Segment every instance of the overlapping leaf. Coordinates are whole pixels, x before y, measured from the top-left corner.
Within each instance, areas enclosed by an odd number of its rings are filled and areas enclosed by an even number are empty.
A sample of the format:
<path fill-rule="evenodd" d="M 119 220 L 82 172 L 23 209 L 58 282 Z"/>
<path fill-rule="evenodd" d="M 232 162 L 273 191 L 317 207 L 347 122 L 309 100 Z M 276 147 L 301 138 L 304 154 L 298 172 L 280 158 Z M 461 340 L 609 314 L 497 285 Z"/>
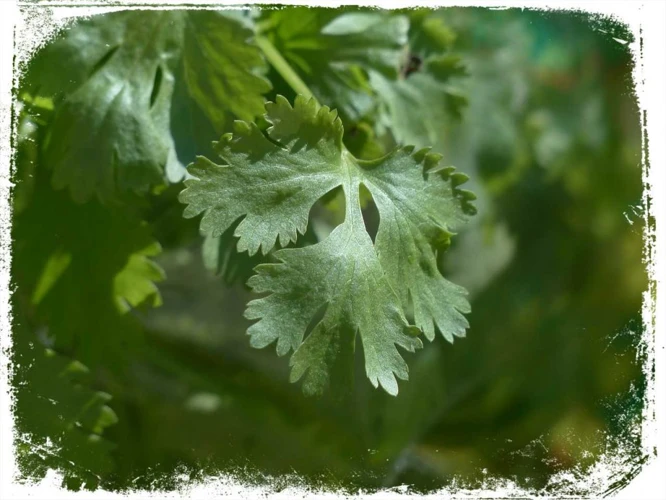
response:
<path fill-rule="evenodd" d="M 381 97 L 381 114 L 379 120 L 380 124 L 389 129 L 397 142 L 411 144 L 421 147 L 439 142 L 445 134 L 447 125 L 454 118 L 459 118 L 462 108 L 468 100 L 452 81 L 455 77 L 464 75 L 465 71 L 457 56 L 449 55 L 433 55 L 424 61 L 419 70 L 395 80 L 391 80 L 376 72 L 370 73 L 370 81 Z"/>
<path fill-rule="evenodd" d="M 68 188 L 76 201 L 85 202 L 95 195 L 105 202 L 126 191 L 144 192 L 152 186 L 182 178 L 184 171 L 177 158 L 170 130 L 170 111 L 175 78 L 185 77 L 191 95 L 218 128 L 223 128 L 233 116 L 250 119 L 262 111 L 263 94 L 271 85 L 255 73 L 261 69 L 263 62 L 257 48 L 249 43 L 252 32 L 235 16 L 209 11 L 127 11 L 97 16 L 78 22 L 40 52 L 32 63 L 27 80 L 30 93 L 55 97 L 58 106 L 47 147 L 47 161 L 53 169 L 53 183 L 56 188 Z"/>
<path fill-rule="evenodd" d="M 237 283 L 245 284 L 252 274 L 255 267 L 264 262 L 268 262 L 272 256 L 259 254 L 250 255 L 246 252 L 237 252 L 237 246 L 238 238 L 234 236 L 237 224 L 232 224 L 221 236 L 206 235 L 202 245 L 202 256 L 205 267 L 222 278 L 227 285 L 233 285 Z M 317 242 L 317 236 L 309 225 L 306 233 L 296 241 L 291 243 L 288 247 L 309 245 Z"/>
<path fill-rule="evenodd" d="M 188 169 L 195 178 L 188 181 L 180 199 L 187 204 L 186 218 L 202 213 L 201 230 L 216 237 L 226 231 L 238 218 L 242 219 L 235 231 L 239 251 L 268 253 L 278 241 L 282 247 L 306 231 L 310 209 L 319 198 L 341 185 L 346 199 L 346 219 L 324 241 L 308 247 L 278 250 L 273 256 L 280 262 L 260 265 L 249 283 L 255 292 L 270 294 L 250 303 L 245 315 L 257 321 L 248 331 L 254 347 L 264 347 L 276 341 L 279 356 L 295 350 L 291 360 L 293 381 L 303 378 L 305 393 L 321 393 L 335 378 L 348 377 L 357 334 L 363 347 L 367 375 L 374 386 L 380 385 L 392 395 L 398 391 L 396 378 L 407 379 L 407 366 L 395 346 L 411 351 L 420 347 L 419 328 L 432 340 L 436 327 L 451 341 L 454 335 L 463 335 L 467 323 L 462 313 L 470 311 L 462 289 L 444 279 L 436 265 L 436 249 L 445 247 L 454 229 L 473 211 L 472 194 L 456 188 L 465 177 L 438 166 L 439 156 L 405 147 L 375 161 L 358 161 L 342 146 L 342 124 L 335 112 L 299 95 L 293 108 L 283 97 L 267 105 L 266 119 L 272 124 L 269 140 L 255 125 L 237 121 L 233 135 L 227 133 L 216 146 L 222 165 L 201 157 Z M 362 185 L 369 190 L 378 208 L 381 220 L 375 244 L 365 228 L 358 195 Z M 413 303 L 415 328 L 405 318 Z M 317 323 L 306 338 L 311 322 Z"/>
<path fill-rule="evenodd" d="M 248 42 L 253 33 L 234 12 L 221 12 L 200 10 L 193 10 L 187 14 L 183 56 L 185 77 L 190 93 L 206 114 L 219 132 L 224 131 L 235 117 L 244 120 L 251 120 L 263 112 L 264 100 L 262 96 L 272 88 L 270 82 L 257 73 L 263 68 L 264 64 L 259 48 Z"/>
<path fill-rule="evenodd" d="M 231 285 L 239 281 L 244 282 L 251 276 L 254 267 L 263 261 L 262 257 L 259 253 L 251 256 L 246 252 L 240 253 L 236 251 L 236 247 L 237 239 L 234 237 L 235 225 L 231 225 L 222 235 L 218 236 L 207 235 L 204 240 L 202 247 L 202 252 L 203 262 L 206 268 L 218 275 L 229 285 Z"/>
<path fill-rule="evenodd" d="M 282 55 L 299 73 L 320 101 L 335 103 L 343 117 L 355 122 L 369 111 L 373 104 L 372 90 L 366 76 L 367 72 L 374 71 L 392 80 L 397 76 L 403 50 L 407 42 L 408 22 L 406 17 L 378 11 L 349 11 L 341 14 L 339 10 L 319 8 L 288 8 L 272 12 L 268 16 L 269 23 L 274 28 L 266 32 Z"/>
<path fill-rule="evenodd" d="M 30 82 L 35 90 L 43 95 L 55 95 L 58 104 L 47 148 L 47 162 L 53 169 L 53 183 L 56 188 L 68 187 L 73 198 L 80 202 L 87 201 L 95 194 L 106 201 L 118 192 L 132 190 L 143 191 L 162 181 L 167 161 L 176 161 L 169 133 L 169 109 L 174 76 L 173 69 L 179 50 L 181 34 L 180 18 L 168 12 L 133 12 L 129 11 L 94 17 L 78 23 L 64 33 L 64 37 L 47 47 L 38 58 Z M 71 80 L 63 80 L 63 76 L 52 78 L 55 71 L 63 75 L 72 74 Z M 87 49 L 71 59 L 66 58 L 83 46 Z"/>

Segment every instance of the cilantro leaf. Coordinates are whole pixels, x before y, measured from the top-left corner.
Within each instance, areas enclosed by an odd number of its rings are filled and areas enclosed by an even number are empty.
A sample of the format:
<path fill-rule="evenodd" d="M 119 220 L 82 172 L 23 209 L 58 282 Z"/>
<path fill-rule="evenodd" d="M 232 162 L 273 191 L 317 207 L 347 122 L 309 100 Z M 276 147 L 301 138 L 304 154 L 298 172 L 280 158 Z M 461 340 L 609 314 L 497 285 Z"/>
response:
<path fill-rule="evenodd" d="M 83 364 L 60 355 L 40 344 L 35 332 L 28 328 L 25 311 L 17 304 L 21 301 L 14 300 L 13 349 L 14 370 L 12 381 L 17 393 L 14 415 L 19 433 L 16 437 L 19 471 L 26 477 L 44 477 L 49 468 L 64 472 L 64 480 L 68 486 L 77 488 L 84 482 L 89 489 L 98 484 L 100 475 L 112 471 L 114 464 L 111 456 L 112 444 L 102 437 L 105 428 L 117 423 L 117 415 L 107 404 L 111 398 L 110 394 L 90 389 L 89 370 Z"/>
<path fill-rule="evenodd" d="M 246 252 L 237 252 L 238 239 L 234 234 L 239 222 L 238 221 L 226 229 L 221 236 L 205 235 L 202 247 L 202 259 L 205 267 L 222 278 L 227 285 L 231 286 L 237 283 L 245 284 L 252 274 L 255 267 L 260 264 L 270 260 L 272 256 L 258 254 L 250 255 Z M 309 225 L 306 233 L 288 246 L 303 246 L 316 243 L 318 240 L 314 230 Z"/>
<path fill-rule="evenodd" d="M 397 76 L 402 51 L 407 42 L 408 22 L 406 17 L 378 11 L 353 11 L 340 14 L 340 10 L 320 8 L 287 8 L 269 13 L 269 21 L 275 28 L 266 33 L 285 59 L 297 69 L 304 80 L 321 102 L 335 102 L 344 118 L 356 122 L 374 106 L 374 99 L 365 72 L 374 71 L 392 80 Z"/>
<path fill-rule="evenodd" d="M 408 368 L 395 346 L 413 351 L 423 346 L 416 336 L 419 331 L 408 325 L 397 299 L 383 273 L 369 236 L 364 228 L 357 195 L 348 194 L 350 205 L 346 221 L 320 244 L 300 249 L 287 249 L 276 252 L 275 256 L 281 264 L 265 264 L 257 267 L 258 274 L 248 281 L 255 292 L 271 292 L 270 296 L 250 302 L 246 312 L 247 318 L 260 320 L 248 330 L 253 347 L 264 347 L 277 339 L 277 354 L 284 354 L 291 349 L 296 350 L 290 362 L 292 368 L 291 380 L 296 381 L 305 375 L 303 389 L 308 394 L 317 394 L 329 385 L 334 374 L 346 379 L 352 368 L 351 364 L 358 332 L 363 347 L 367 376 L 375 387 L 379 384 L 390 394 L 398 394 L 396 377 L 407 380 Z M 320 308 L 327 305 L 324 316 L 307 338 L 303 340 L 307 326 Z M 348 188 L 358 189 L 358 185 Z"/>
<path fill-rule="evenodd" d="M 439 156 L 405 146 L 375 161 L 362 161 L 353 157 L 342 144 L 343 126 L 336 112 L 298 95 L 293 107 L 280 95 L 274 103 L 267 103 L 266 120 L 272 124 L 266 138 L 254 123 L 236 122 L 234 133 L 223 136 L 215 148 L 224 162 L 221 166 L 201 156 L 189 169 L 194 178 L 187 181 L 180 200 L 188 205 L 183 215 L 190 218 L 204 212 L 200 228 L 205 234 L 220 235 L 238 219 L 242 218 L 234 233 L 240 251 L 267 253 L 279 242 L 282 247 L 306 231 L 309 211 L 317 200 L 340 185 L 346 198 L 346 219 L 322 242 L 303 248 L 280 249 L 273 255 L 279 262 L 259 265 L 248 283 L 255 292 L 270 294 L 247 304 L 246 317 L 258 321 L 248 329 L 252 346 L 262 348 L 276 341 L 278 356 L 292 351 L 292 382 L 304 378 L 304 392 L 319 395 L 336 377 L 348 378 L 357 334 L 364 349 L 366 373 L 372 384 L 394 395 L 399 391 L 396 378 L 407 379 L 408 369 L 396 346 L 412 351 L 423 346 L 416 336 L 421 328 L 431 340 L 437 327 L 447 339 L 463 335 L 467 322 L 461 313 L 470 311 L 463 290 L 444 279 L 436 265 L 436 250 L 444 248 L 452 233 L 473 211 L 472 194 L 457 188 L 465 176 L 438 167 Z M 368 189 L 380 213 L 380 224 L 374 245 L 365 227 L 360 205 L 360 186 Z M 410 325 L 405 317 L 412 300 L 416 327 Z M 308 327 L 322 309 L 323 315 L 306 338 Z"/>
<path fill-rule="evenodd" d="M 65 192 L 52 190 L 42 171 L 36 175 L 34 198 L 40 203 L 32 203 L 21 213 L 15 217 L 13 230 L 14 246 L 13 275 L 17 282 L 19 291 L 27 297 L 34 311 L 35 323 L 48 326 L 48 335 L 54 339 L 56 348 L 73 356 L 93 369 L 103 362 L 111 364 L 124 360 L 130 348 L 139 341 L 141 333 L 138 323 L 128 311 L 143 306 L 157 306 L 161 304 L 160 295 L 155 283 L 163 279 L 163 271 L 149 258 L 160 252 L 160 246 L 152 237 L 150 228 L 130 213 L 117 207 L 106 207 L 93 200 L 83 205 L 77 204 Z"/>
<path fill-rule="evenodd" d="M 169 133 L 169 111 L 174 78 L 173 67 L 178 54 L 181 33 L 180 18 L 168 12 L 133 12 L 129 11 L 99 16 L 78 23 L 65 32 L 65 36 L 47 47 L 41 55 L 44 65 L 51 64 L 51 70 L 35 72 L 38 81 L 32 82 L 39 92 L 53 91 L 53 84 L 46 83 L 54 72 L 66 72 L 71 68 L 75 80 L 57 91 L 58 104 L 46 147 L 46 160 L 53 170 L 53 184 L 56 189 L 68 187 L 75 201 L 85 202 L 95 194 L 103 200 L 111 199 L 119 191 L 146 191 L 150 186 L 161 183 L 167 161 L 176 161 Z M 66 55 L 87 44 L 92 47 L 71 62 L 64 61 Z"/>
<path fill-rule="evenodd" d="M 256 73 L 265 67 L 260 50 L 254 45 L 247 42 L 253 35 L 252 30 L 243 24 L 240 19 L 231 12 L 202 11 L 194 10 L 187 14 L 187 24 L 184 43 L 184 74 L 191 95 L 207 115 L 218 131 L 223 131 L 234 117 L 244 120 L 250 120 L 263 113 L 264 103 L 263 95 L 271 89 L 270 82 Z"/>
<path fill-rule="evenodd" d="M 56 189 L 68 188 L 75 202 L 85 202 L 95 195 L 105 203 L 128 191 L 143 192 L 156 185 L 180 181 L 185 171 L 177 156 L 170 123 L 175 80 L 182 78 L 186 81 L 189 93 L 218 129 L 222 130 L 234 116 L 250 120 L 262 111 L 263 93 L 270 89 L 270 82 L 255 74 L 263 69 L 263 60 L 257 48 L 249 40 L 253 32 L 243 25 L 237 16 L 209 11 L 126 11 L 96 16 L 77 22 L 41 51 L 30 64 L 26 85 L 30 93 L 53 97 L 56 103 L 56 112 L 46 146 L 46 160 L 53 170 L 52 182 Z"/>
<path fill-rule="evenodd" d="M 460 118 L 462 109 L 467 102 L 466 98 L 454 83 L 454 78 L 465 75 L 465 69 L 456 55 L 444 55 L 432 55 L 425 60 L 419 70 L 407 75 L 403 75 L 397 80 L 386 78 L 382 73 L 370 72 L 370 82 L 381 98 L 381 103 L 379 120 L 380 124 L 389 129 L 397 142 L 402 143 L 415 144 L 418 148 L 431 144 L 437 144 L 445 134 L 446 128 L 452 117 Z"/>
<path fill-rule="evenodd" d="M 232 285 L 239 281 L 245 283 L 252 273 L 253 268 L 263 261 L 262 256 L 257 254 L 251 256 L 246 252 L 236 252 L 237 238 L 233 237 L 237 225 L 232 225 L 221 235 L 215 237 L 209 234 L 205 236 L 202 246 L 202 256 L 205 267 L 221 277 L 227 285 Z"/>

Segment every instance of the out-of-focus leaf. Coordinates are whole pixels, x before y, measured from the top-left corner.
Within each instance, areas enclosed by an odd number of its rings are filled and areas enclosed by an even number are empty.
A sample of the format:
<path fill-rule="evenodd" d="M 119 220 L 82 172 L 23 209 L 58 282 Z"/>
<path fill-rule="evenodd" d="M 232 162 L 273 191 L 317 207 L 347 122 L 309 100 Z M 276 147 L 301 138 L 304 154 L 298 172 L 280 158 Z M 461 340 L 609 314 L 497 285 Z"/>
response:
<path fill-rule="evenodd" d="M 26 323 L 20 307 L 15 307 L 13 355 L 14 364 L 13 383 L 17 395 L 14 413 L 18 433 L 15 441 L 20 472 L 29 479 L 43 478 L 50 468 L 63 473 L 66 486 L 77 489 L 83 484 L 88 488 L 96 488 L 103 476 L 115 469 L 111 453 L 113 445 L 102 437 L 104 430 L 117 422 L 117 416 L 107 404 L 111 398 L 109 394 L 91 389 L 87 384 L 87 368 L 79 362 L 70 360 L 41 345 Z"/>
<path fill-rule="evenodd" d="M 37 323 L 47 325 L 49 336 L 54 338 L 57 347 L 73 354 L 89 366 L 96 367 L 103 361 L 112 363 L 127 356 L 127 348 L 138 340 L 141 331 L 127 312 L 144 304 L 156 306 L 162 303 L 154 283 L 163 279 L 163 272 L 148 259 L 159 252 L 160 247 L 151 237 L 150 229 L 133 215 L 120 208 L 112 209 L 93 201 L 81 205 L 72 201 L 65 192 L 52 190 L 42 171 L 36 180 L 34 196 L 40 203 L 33 203 L 15 218 L 13 232 L 15 241 L 13 271 L 20 293 L 31 296 Z"/>
<path fill-rule="evenodd" d="M 169 111 L 174 78 L 173 71 L 180 49 L 182 33 L 180 16 L 167 11 L 129 11 L 97 16 L 78 22 L 39 54 L 29 75 L 28 86 L 42 95 L 53 95 L 56 101 L 56 111 L 46 147 L 46 162 L 53 170 L 53 185 L 58 189 L 67 187 L 76 201 L 85 202 L 95 195 L 106 202 L 121 192 L 132 191 L 145 192 L 152 186 L 162 182 L 167 162 L 176 161 L 169 133 Z"/>
<path fill-rule="evenodd" d="M 516 245 L 515 239 L 508 231 L 506 225 L 499 223 L 476 223 L 457 238 L 456 245 L 447 253 L 446 268 L 453 281 L 459 283 L 467 289 L 472 297 L 479 293 L 499 275 L 504 270 L 514 257 Z"/>
<path fill-rule="evenodd" d="M 257 73 L 264 68 L 264 62 L 259 49 L 248 41 L 253 35 L 252 30 L 242 24 L 237 17 L 222 12 L 193 10 L 187 14 L 183 57 L 185 77 L 190 93 L 220 133 L 227 129 L 233 118 L 250 121 L 263 112 L 264 106 L 263 95 L 271 89 L 271 83 Z"/>
<path fill-rule="evenodd" d="M 431 9 L 422 8 L 420 9 L 410 9 L 406 11 L 410 21 L 409 42 L 410 50 L 413 54 L 417 54 L 424 59 L 434 55 L 439 55 L 451 49 L 457 37 L 456 31 L 445 21 L 444 16 L 439 16 Z"/>
<path fill-rule="evenodd" d="M 417 147 L 424 147 L 438 143 L 446 133 L 452 119 L 460 117 L 462 109 L 467 102 L 467 98 L 454 83 L 454 78 L 465 75 L 465 70 L 458 55 L 436 55 L 424 60 L 422 68 L 394 81 L 376 72 L 370 72 L 370 82 L 381 97 L 382 106 L 378 124 L 389 129 L 397 142 L 403 144 L 413 144 Z"/>
<path fill-rule="evenodd" d="M 266 33 L 283 56 L 299 73 L 315 95 L 323 103 L 334 103 L 343 119 L 356 122 L 374 106 L 373 92 L 366 77 L 367 72 L 374 71 L 389 79 L 396 79 L 401 59 L 401 55 L 407 42 L 408 21 L 406 17 L 379 11 L 362 11 L 342 12 L 334 9 L 314 8 L 286 8 L 268 13 L 268 23 L 272 28 Z"/>
<path fill-rule="evenodd" d="M 386 154 L 386 147 L 376 135 L 371 125 L 366 122 L 359 122 L 346 129 L 343 139 L 344 144 L 355 157 L 364 160 L 369 160 L 377 158 Z"/>
<path fill-rule="evenodd" d="M 144 193 L 150 188 L 167 182 L 177 182 L 184 176 L 184 170 L 177 157 L 170 123 L 175 78 L 184 78 L 192 97 L 218 129 L 222 130 L 233 117 L 251 119 L 262 111 L 263 93 L 270 89 L 269 82 L 257 74 L 264 67 L 261 55 L 249 39 L 253 33 L 235 16 L 209 11 L 128 11 L 94 16 L 65 29 L 57 40 L 43 48 L 32 62 L 24 85 L 30 93 L 54 97 L 57 109 L 46 146 L 46 161 L 53 170 L 54 188 L 68 188 L 74 200 L 85 203 L 95 195 L 105 203 L 128 191 Z M 177 72 L 184 68 L 183 77 Z"/>

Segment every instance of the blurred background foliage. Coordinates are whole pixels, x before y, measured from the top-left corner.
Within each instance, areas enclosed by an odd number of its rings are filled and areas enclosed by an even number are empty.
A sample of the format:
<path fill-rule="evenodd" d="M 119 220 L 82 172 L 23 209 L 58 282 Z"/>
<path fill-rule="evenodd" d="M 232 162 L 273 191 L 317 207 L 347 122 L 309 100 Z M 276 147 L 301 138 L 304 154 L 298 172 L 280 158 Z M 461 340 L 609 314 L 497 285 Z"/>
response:
<path fill-rule="evenodd" d="M 177 199 L 183 167 L 229 127 L 226 108 L 216 113 L 197 106 L 182 62 L 170 62 L 174 77 L 168 126 L 175 157 L 170 156 L 170 181 L 143 194 L 127 193 L 117 200 L 75 202 L 67 191 L 51 188 L 52 154 L 48 139 L 62 99 L 44 64 L 50 47 L 37 54 L 17 91 L 13 250 L 16 425 L 24 435 L 16 441 L 24 477 L 40 478 L 50 466 L 63 471 L 68 488 L 175 487 L 175 469 L 197 479 L 216 471 L 234 472 L 249 480 L 294 473 L 324 487 L 389 487 L 405 483 L 422 492 L 453 483 L 476 486 L 489 476 L 511 479 L 528 488 L 544 488 L 555 473 L 574 469 L 581 476 L 602 454 L 622 450 L 638 461 L 645 382 L 640 347 L 642 293 L 647 289 L 643 243 L 640 119 L 632 81 L 631 34 L 620 23 L 580 13 L 454 8 L 381 12 L 383 31 L 397 30 L 408 19 L 407 38 L 388 45 L 374 27 L 340 40 L 321 28 L 340 16 L 340 10 L 291 9 L 232 13 L 240 33 L 258 32 L 279 49 L 323 103 L 339 108 L 346 125 L 345 145 L 358 156 L 372 159 L 399 143 L 431 146 L 471 179 L 469 188 L 478 195 L 478 214 L 440 258 L 446 277 L 470 290 L 472 309 L 468 337 L 451 345 L 439 340 L 409 357 L 410 378 L 395 399 L 365 383 L 360 364 L 353 398 L 344 405 L 303 397 L 298 386 L 288 383 L 288 363 L 271 349 L 250 349 L 242 310 L 251 296 L 243 284 L 261 258 L 235 253 L 232 232 L 204 242 L 198 233 L 198 219 L 184 220 Z M 333 194 L 312 209 L 310 229 L 299 244 L 317 241 L 340 221 L 344 208 Z M 295 93 L 274 68 L 263 66 L 255 83 L 268 100 L 280 93 L 292 101 Z M 369 47 L 402 61 L 394 72 L 363 52 Z M 378 222 L 370 202 L 364 210 L 369 226 Z M 306 52 L 302 40 L 315 40 L 321 53 Z M 99 162 L 98 151 L 89 151 L 85 161 Z"/>

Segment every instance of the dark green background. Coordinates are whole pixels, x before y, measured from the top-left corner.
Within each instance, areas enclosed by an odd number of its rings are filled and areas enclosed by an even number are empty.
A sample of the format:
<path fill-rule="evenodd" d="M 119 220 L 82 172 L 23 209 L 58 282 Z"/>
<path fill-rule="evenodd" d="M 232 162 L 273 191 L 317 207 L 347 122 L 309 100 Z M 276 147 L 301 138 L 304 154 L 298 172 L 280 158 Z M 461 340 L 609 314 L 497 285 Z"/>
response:
<path fill-rule="evenodd" d="M 451 345 L 439 338 L 416 355 L 407 355 L 411 374 L 396 399 L 370 387 L 359 364 L 353 398 L 345 404 L 305 398 L 297 385 L 288 384 L 288 359 L 276 357 L 273 348 L 258 351 L 249 347 L 243 310 L 251 294 L 240 284 L 229 286 L 203 266 L 196 222 L 181 220 L 182 207 L 174 201 L 179 185 L 151 198 L 145 217 L 164 250 L 157 260 L 168 276 L 160 285 L 163 306 L 139 313 L 143 340 L 120 373 L 109 367 L 91 367 L 91 387 L 107 392 L 118 422 L 105 428 L 111 459 L 99 481 L 104 488 L 173 487 L 175 467 L 199 478 L 218 470 L 237 473 L 246 481 L 276 483 L 256 473 L 276 476 L 295 473 L 326 487 L 387 487 L 405 483 L 423 491 L 449 484 L 455 479 L 473 487 L 489 476 L 511 479 L 528 488 L 543 488 L 554 473 L 576 467 L 580 475 L 603 453 L 628 453 L 627 474 L 641 461 L 639 424 L 646 386 L 638 347 L 642 331 L 641 304 L 647 282 L 643 258 L 643 234 L 640 119 L 631 75 L 633 62 L 627 46 L 613 39 L 632 39 L 624 26 L 580 13 L 444 8 L 432 15 L 445 21 L 454 38 L 448 51 L 460 55 L 468 74 L 458 83 L 469 101 L 459 120 L 452 116 L 441 124 L 441 141 L 433 145 L 443 159 L 471 177 L 469 188 L 478 194 L 478 215 L 457 237 L 442 262 L 447 277 L 469 289 L 472 307 L 468 337 Z M 50 411 L 27 403 L 27 390 L 40 394 L 39 379 L 31 379 L 30 388 L 16 390 L 19 428 L 48 434 L 39 423 Z M 194 153 L 206 153 L 204 128 L 195 136 L 177 135 L 179 151 L 189 163 Z M 29 220 L 16 228 L 16 238 L 38 227 L 48 231 L 49 220 Z M 14 328 L 19 357 L 24 335 L 38 345 L 39 331 Z M 24 271 L 15 246 L 14 279 L 20 293 Z M 28 454 L 27 477 L 44 473 L 38 459 Z M 270 72 L 274 93 L 294 94 L 278 76 Z M 73 308 L 64 321 L 86 312 Z M 95 461 L 96 452 L 79 459 Z M 45 174 L 34 173 L 38 185 Z M 47 203 L 48 195 L 34 202 Z"/>

